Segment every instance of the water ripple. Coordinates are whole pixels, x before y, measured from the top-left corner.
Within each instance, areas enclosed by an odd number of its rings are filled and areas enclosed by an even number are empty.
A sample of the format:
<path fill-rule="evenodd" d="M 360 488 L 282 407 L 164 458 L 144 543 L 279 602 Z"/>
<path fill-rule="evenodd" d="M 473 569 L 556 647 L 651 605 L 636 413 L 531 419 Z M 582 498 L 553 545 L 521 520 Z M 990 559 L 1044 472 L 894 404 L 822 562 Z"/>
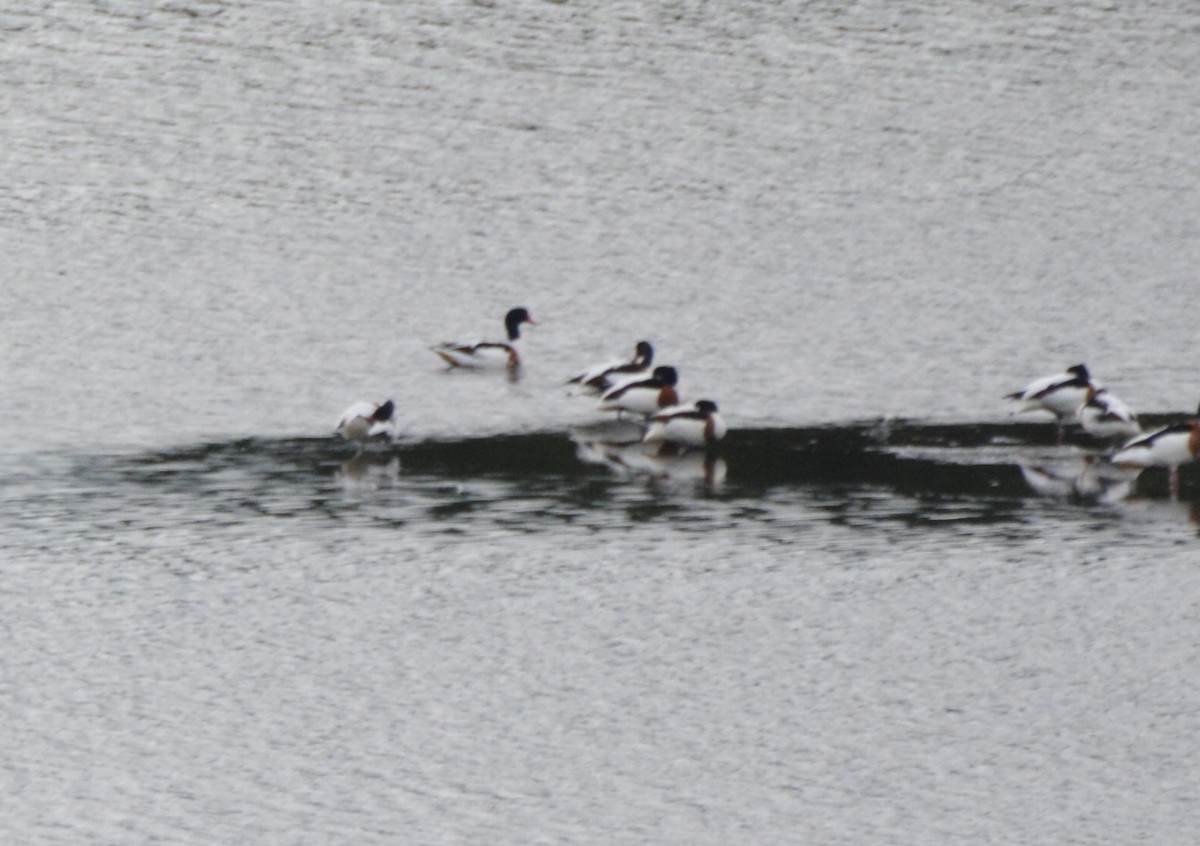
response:
<path fill-rule="evenodd" d="M 647 451 L 637 442 L 603 442 L 595 430 L 402 443 L 387 451 L 355 455 L 346 444 L 329 438 L 241 439 L 139 453 L 58 457 L 10 474 L 4 500 L 19 504 L 7 521 L 47 543 L 64 534 L 117 537 L 128 533 L 231 532 L 266 541 L 282 532 L 321 533 L 370 529 L 404 529 L 427 534 L 485 536 L 491 533 L 545 533 L 568 527 L 603 533 L 646 525 L 681 534 L 731 528 L 779 538 L 817 524 L 885 534 L 952 530 L 995 533 L 1041 519 L 1120 521 L 1123 501 L 1165 499 L 1165 473 L 1153 469 L 1136 475 L 1112 467 L 1088 444 L 1055 447 L 1051 426 L 1035 424 L 928 425 L 901 421 L 869 421 L 840 426 L 734 431 L 716 450 L 673 455 Z M 1200 490 L 1194 473 L 1184 468 L 1182 502 L 1194 512 Z"/>

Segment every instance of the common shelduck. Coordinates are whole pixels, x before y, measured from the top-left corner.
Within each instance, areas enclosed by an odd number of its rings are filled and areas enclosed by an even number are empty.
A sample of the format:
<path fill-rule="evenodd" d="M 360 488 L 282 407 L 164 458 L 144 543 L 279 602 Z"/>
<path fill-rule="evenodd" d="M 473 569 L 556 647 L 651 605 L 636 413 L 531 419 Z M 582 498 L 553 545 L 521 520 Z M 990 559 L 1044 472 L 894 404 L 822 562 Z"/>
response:
<path fill-rule="evenodd" d="M 619 382 L 627 381 L 647 374 L 652 364 L 654 353 L 653 347 L 649 341 L 640 341 L 636 344 L 634 357 L 628 362 L 622 360 L 612 361 L 592 367 L 569 380 L 566 384 L 577 385 L 580 393 L 602 394 L 613 387 Z"/>
<path fill-rule="evenodd" d="M 1183 464 L 1195 461 L 1200 454 L 1200 408 L 1196 417 L 1188 421 L 1175 424 L 1129 441 L 1111 456 L 1110 461 L 1114 464 L 1145 468 L 1153 466 L 1168 468 L 1171 496 L 1178 498 L 1178 468 Z"/>
<path fill-rule="evenodd" d="M 1098 440 L 1127 440 L 1141 434 L 1141 428 L 1136 415 L 1125 403 L 1106 389 L 1093 386 L 1088 393 L 1088 400 L 1075 412 L 1083 430 Z"/>
<path fill-rule="evenodd" d="M 602 395 L 600 409 L 610 411 L 614 410 L 620 412 L 628 411 L 642 414 L 647 417 L 662 410 L 680 404 L 677 392 L 678 375 L 676 369 L 670 366 L 659 366 L 654 368 L 652 376 L 619 383 Z"/>
<path fill-rule="evenodd" d="M 1083 363 L 1068 368 L 1065 372 L 1035 380 L 1019 391 L 1006 395 L 1006 399 L 1022 403 L 1015 413 L 1040 410 L 1046 410 L 1054 414 L 1058 422 L 1058 438 L 1061 443 L 1066 419 L 1075 415 L 1080 406 L 1087 402 L 1090 389 L 1094 386 L 1087 368 Z"/>
<path fill-rule="evenodd" d="M 394 414 L 395 406 L 392 400 L 381 403 L 360 401 L 353 404 L 343 413 L 334 432 L 349 440 L 356 442 L 360 448 L 370 443 L 391 444 L 397 437 L 397 427 Z"/>
<path fill-rule="evenodd" d="M 648 442 L 664 442 L 691 447 L 707 447 L 721 440 L 726 432 L 726 425 L 715 403 L 709 400 L 699 400 L 691 407 L 679 407 L 667 409 L 652 416 L 643 441 Z"/>
<path fill-rule="evenodd" d="M 515 344 L 520 337 L 520 328 L 523 323 L 537 324 L 525 307 L 519 307 L 509 310 L 504 319 L 508 342 L 483 342 L 474 344 L 444 343 L 430 349 L 452 367 L 475 368 L 506 367 L 510 369 L 516 369 L 522 362 Z"/>

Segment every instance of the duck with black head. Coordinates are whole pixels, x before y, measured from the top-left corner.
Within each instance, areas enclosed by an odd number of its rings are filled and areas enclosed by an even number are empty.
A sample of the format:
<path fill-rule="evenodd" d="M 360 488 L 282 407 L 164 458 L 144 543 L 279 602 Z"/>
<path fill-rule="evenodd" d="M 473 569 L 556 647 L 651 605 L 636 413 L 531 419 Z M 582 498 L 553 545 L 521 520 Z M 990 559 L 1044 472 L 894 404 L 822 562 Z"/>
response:
<path fill-rule="evenodd" d="M 702 448 L 711 447 L 726 435 L 726 425 L 715 402 L 703 398 L 690 407 L 681 406 L 664 410 L 651 416 L 649 425 L 643 439 L 647 443 L 659 442 L 675 444 L 680 446 Z"/>
<path fill-rule="evenodd" d="M 1178 498 L 1179 488 L 1178 472 L 1181 465 L 1195 461 L 1200 457 L 1200 407 L 1195 416 L 1189 420 L 1174 424 L 1131 440 L 1113 454 L 1110 459 L 1114 465 L 1140 467 L 1164 467 L 1168 469 L 1171 498 Z"/>
<path fill-rule="evenodd" d="M 653 361 L 654 351 L 652 344 L 645 340 L 637 342 L 633 358 L 628 361 L 623 360 L 611 361 L 596 365 L 568 380 L 567 384 L 577 386 L 576 391 L 581 394 L 601 395 L 619 383 L 642 377 L 649 373 Z"/>
<path fill-rule="evenodd" d="M 505 316 L 504 321 L 507 337 L 507 341 L 487 341 L 470 344 L 451 342 L 443 343 L 430 349 L 452 368 L 488 369 L 495 368 L 506 368 L 512 372 L 521 365 L 521 357 L 518 348 L 518 342 L 521 336 L 521 326 L 525 324 L 538 325 L 526 307 L 517 307 L 510 310 Z"/>
<path fill-rule="evenodd" d="M 677 392 L 678 374 L 675 368 L 670 366 L 659 366 L 654 368 L 652 376 L 619 383 L 602 395 L 599 408 L 604 411 L 633 412 L 648 417 L 662 410 L 679 404 L 679 397 Z"/>
<path fill-rule="evenodd" d="M 1093 382 L 1087 367 L 1082 363 L 1068 368 L 1065 372 L 1037 379 L 1018 391 L 1006 395 L 1004 398 L 1021 403 L 1014 413 L 1042 410 L 1048 411 L 1055 415 L 1058 425 L 1057 436 L 1060 444 L 1063 438 L 1066 420 L 1076 415 L 1078 409 L 1088 400 L 1090 388 L 1100 386 Z"/>

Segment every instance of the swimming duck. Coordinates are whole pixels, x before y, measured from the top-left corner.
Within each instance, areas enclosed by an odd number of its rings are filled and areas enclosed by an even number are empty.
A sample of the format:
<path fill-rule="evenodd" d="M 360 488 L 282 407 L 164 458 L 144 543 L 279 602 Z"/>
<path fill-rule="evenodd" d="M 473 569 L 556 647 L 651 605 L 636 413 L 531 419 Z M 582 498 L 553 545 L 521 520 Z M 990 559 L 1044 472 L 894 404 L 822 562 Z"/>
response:
<path fill-rule="evenodd" d="M 648 374 L 655 353 L 649 341 L 640 341 L 636 344 L 634 357 L 628 363 L 622 360 L 612 361 L 592 367 L 569 380 L 567 384 L 577 385 L 580 393 L 602 394 L 619 383 Z"/>
<path fill-rule="evenodd" d="M 1089 399 L 1089 390 L 1094 386 L 1087 368 L 1083 363 L 1068 368 L 1065 372 L 1041 378 L 1026 385 L 1022 390 L 1009 394 L 1005 398 L 1022 403 L 1015 413 L 1039 410 L 1047 410 L 1054 414 L 1058 422 L 1058 439 L 1061 444 L 1066 419 L 1074 414 Z"/>
<path fill-rule="evenodd" d="M 619 383 L 604 393 L 601 398 L 600 410 L 614 411 L 619 412 L 630 411 L 649 416 L 679 403 L 676 387 L 678 380 L 676 368 L 669 366 L 657 366 L 649 378 L 639 378 Z"/>
<path fill-rule="evenodd" d="M 1178 468 L 1183 464 L 1195 461 L 1200 454 L 1200 408 L 1191 420 L 1172 425 L 1129 441 L 1109 458 L 1113 464 L 1146 468 L 1153 466 L 1168 468 L 1170 492 L 1173 498 L 1178 498 Z"/>
<path fill-rule="evenodd" d="M 1141 434 L 1141 428 L 1136 415 L 1124 402 L 1103 387 L 1098 388 L 1093 385 L 1088 392 L 1088 399 L 1076 412 L 1077 417 L 1085 432 L 1100 440 L 1129 439 Z"/>
<path fill-rule="evenodd" d="M 397 438 L 397 428 L 394 415 L 395 407 L 392 399 L 382 403 L 364 401 L 354 402 L 342 415 L 334 432 L 348 440 L 356 442 L 360 449 L 368 443 L 389 444 Z"/>
<path fill-rule="evenodd" d="M 515 343 L 520 337 L 520 326 L 525 323 L 537 324 L 525 307 L 519 307 L 509 310 L 504 319 L 508 342 L 482 342 L 471 345 L 448 342 L 431 348 L 433 352 L 443 359 L 450 367 L 475 368 L 506 367 L 510 369 L 516 369 L 521 362 Z"/>
<path fill-rule="evenodd" d="M 647 442 L 661 441 L 689 447 L 708 447 L 722 439 L 726 432 L 726 425 L 715 403 L 709 400 L 699 400 L 691 407 L 678 407 L 666 409 L 651 416 L 649 426 L 643 440 Z"/>

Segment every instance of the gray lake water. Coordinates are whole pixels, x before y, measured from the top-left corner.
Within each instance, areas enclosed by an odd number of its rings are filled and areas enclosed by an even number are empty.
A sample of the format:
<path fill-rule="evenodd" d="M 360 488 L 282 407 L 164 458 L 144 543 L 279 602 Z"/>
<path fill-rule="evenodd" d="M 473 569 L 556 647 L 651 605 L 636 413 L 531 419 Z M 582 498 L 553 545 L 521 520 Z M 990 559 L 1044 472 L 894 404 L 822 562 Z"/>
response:
<path fill-rule="evenodd" d="M 1200 833 L 1200 478 L 1188 467 L 1176 502 L 1159 470 L 1123 477 L 1076 430 L 1059 446 L 1048 416 L 1010 419 L 1002 395 L 1080 360 L 1155 425 L 1184 418 L 1200 400 L 1193 302 L 1200 256 L 1200 5 L 1177 2 L 906 3 L 275 2 L 14 2 L 0 10 L 4 190 L 0 192 L 0 397 L 0 829 L 10 843 L 1045 843 L 1196 843 Z M 645 339 L 682 372 L 684 396 L 717 399 L 732 430 L 718 450 L 657 464 L 596 432 L 605 415 L 563 388 L 564 379 Z M 427 347 L 442 340 L 495 338 L 504 311 L 521 303 L 534 313 L 520 378 L 447 372 Z M 396 449 L 357 457 L 330 430 L 352 400 L 394 398 L 403 433 Z"/>

